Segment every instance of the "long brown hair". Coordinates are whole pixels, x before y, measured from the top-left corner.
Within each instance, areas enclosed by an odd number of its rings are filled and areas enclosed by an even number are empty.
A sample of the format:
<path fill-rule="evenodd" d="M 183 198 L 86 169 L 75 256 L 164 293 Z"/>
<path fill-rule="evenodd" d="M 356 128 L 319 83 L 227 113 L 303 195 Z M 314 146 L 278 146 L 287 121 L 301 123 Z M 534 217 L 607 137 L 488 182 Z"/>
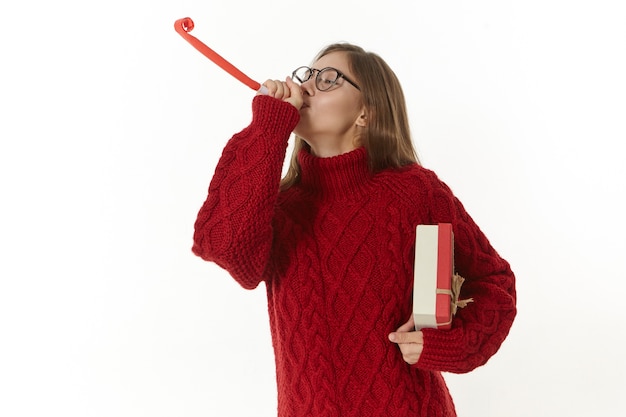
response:
<path fill-rule="evenodd" d="M 363 133 L 359 138 L 360 144 L 366 149 L 370 171 L 375 172 L 389 168 L 399 168 L 419 161 L 411 139 L 404 94 L 398 79 L 393 71 L 383 59 L 375 53 L 367 52 L 361 47 L 347 43 L 336 43 L 326 47 L 316 56 L 315 61 L 332 52 L 345 52 L 351 69 L 361 90 L 366 111 L 368 123 Z M 300 167 L 298 161 L 298 154 L 302 148 L 309 148 L 305 141 L 296 135 L 293 152 L 288 170 L 281 182 L 280 190 L 284 190 L 298 182 L 300 174 Z"/>

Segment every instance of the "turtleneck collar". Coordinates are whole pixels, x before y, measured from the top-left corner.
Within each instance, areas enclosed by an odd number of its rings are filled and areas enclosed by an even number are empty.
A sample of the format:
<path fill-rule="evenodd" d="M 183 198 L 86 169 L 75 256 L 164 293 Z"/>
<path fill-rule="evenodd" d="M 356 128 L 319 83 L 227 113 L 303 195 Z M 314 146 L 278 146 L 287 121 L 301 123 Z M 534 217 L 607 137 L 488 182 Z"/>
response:
<path fill-rule="evenodd" d="M 348 198 L 352 195 L 363 192 L 368 185 L 372 175 L 369 170 L 366 151 L 363 146 L 354 150 L 334 157 L 322 158 L 314 156 L 307 149 L 302 149 L 298 155 L 301 171 L 300 187 L 309 192 L 325 197 L 337 197 Z"/>

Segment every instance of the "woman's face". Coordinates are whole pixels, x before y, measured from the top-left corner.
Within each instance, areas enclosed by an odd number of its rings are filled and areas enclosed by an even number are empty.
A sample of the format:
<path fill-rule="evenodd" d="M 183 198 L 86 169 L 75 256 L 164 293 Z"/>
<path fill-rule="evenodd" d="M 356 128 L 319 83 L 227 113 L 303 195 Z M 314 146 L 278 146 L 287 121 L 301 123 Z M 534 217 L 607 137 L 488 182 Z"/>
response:
<path fill-rule="evenodd" d="M 315 85 L 316 71 L 312 77 L 302 84 L 304 100 L 300 113 L 301 119 L 293 131 L 310 146 L 313 154 L 322 157 L 335 156 L 355 149 L 358 145 L 357 138 L 361 130 L 366 124 L 365 111 L 363 105 L 360 91 L 345 80 L 340 78 L 334 87 L 326 91 L 319 91 Z M 333 52 L 322 57 L 313 64 L 312 68 L 320 70 L 327 67 L 333 67 L 358 84 L 349 67 L 347 56 L 344 52 Z"/>

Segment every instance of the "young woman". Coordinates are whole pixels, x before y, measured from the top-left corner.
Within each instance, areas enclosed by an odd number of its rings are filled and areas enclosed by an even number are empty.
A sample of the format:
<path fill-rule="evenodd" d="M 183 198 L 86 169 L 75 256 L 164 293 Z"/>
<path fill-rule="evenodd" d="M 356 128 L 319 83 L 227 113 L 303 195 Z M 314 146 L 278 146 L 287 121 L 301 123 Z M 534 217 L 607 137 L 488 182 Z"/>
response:
<path fill-rule="evenodd" d="M 499 348 L 508 333 L 516 313 L 515 278 L 507 262 L 500 257 L 448 187 L 431 171 L 419 165 L 411 140 L 403 93 L 395 74 L 380 57 L 351 44 L 333 44 L 322 50 L 311 67 L 299 67 L 285 82 L 269 80 L 264 83 L 270 94 L 253 98 L 251 124 L 227 142 L 196 221 L 193 253 L 226 269 L 244 288 L 252 289 L 265 282 L 277 373 L 278 415 L 282 417 L 311 416 L 455 416 L 455 409 L 441 372 L 466 373 L 485 363 Z M 411 318 L 415 228 L 417 224 L 451 223 L 455 235 L 455 270 L 466 279 L 461 297 L 475 300 L 456 314 L 450 330 L 425 329 L 416 332 Z M 295 147 L 287 175 L 280 179 L 290 133 L 295 132 Z"/>

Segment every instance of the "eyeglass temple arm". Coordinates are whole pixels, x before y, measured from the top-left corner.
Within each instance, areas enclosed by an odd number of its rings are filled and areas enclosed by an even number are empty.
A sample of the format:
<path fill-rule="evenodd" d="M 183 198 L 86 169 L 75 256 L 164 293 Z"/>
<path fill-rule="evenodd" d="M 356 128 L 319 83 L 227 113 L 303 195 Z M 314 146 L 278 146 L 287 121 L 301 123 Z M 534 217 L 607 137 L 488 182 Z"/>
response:
<path fill-rule="evenodd" d="M 267 88 L 249 77 L 232 64 L 225 59 L 220 55 L 188 32 L 192 31 L 194 27 L 194 23 L 192 19 L 188 17 L 176 20 L 174 27 L 177 33 L 185 39 L 201 53 L 231 75 L 250 88 L 264 95 L 268 94 Z"/>

